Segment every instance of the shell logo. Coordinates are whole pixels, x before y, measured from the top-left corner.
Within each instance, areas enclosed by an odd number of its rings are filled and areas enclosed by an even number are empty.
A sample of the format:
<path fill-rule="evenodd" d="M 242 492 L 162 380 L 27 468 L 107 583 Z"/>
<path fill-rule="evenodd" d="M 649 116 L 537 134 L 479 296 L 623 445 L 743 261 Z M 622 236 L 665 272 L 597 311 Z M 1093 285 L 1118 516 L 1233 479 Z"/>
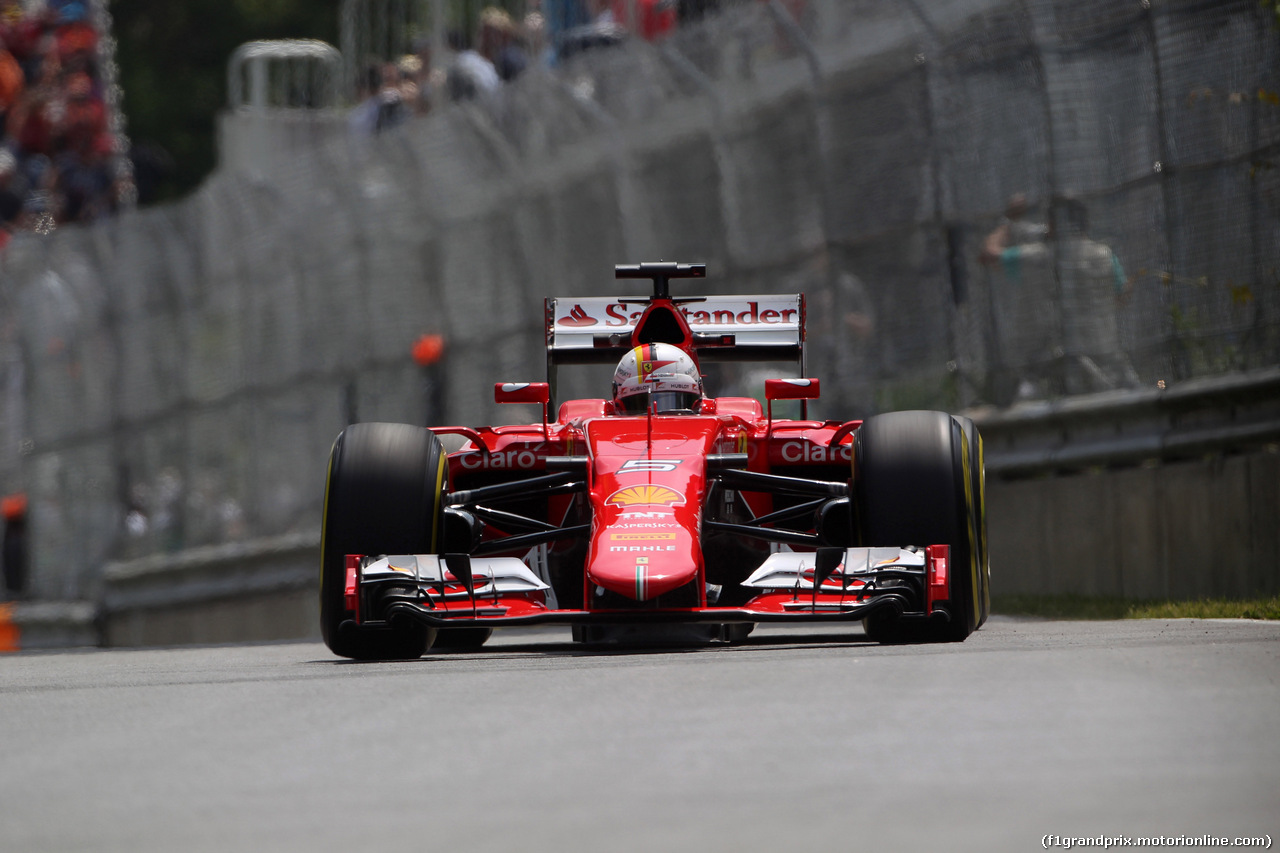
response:
<path fill-rule="evenodd" d="M 604 503 L 624 507 L 646 505 L 670 506 L 684 503 L 684 499 L 678 492 L 665 486 L 649 485 L 638 485 L 618 490 L 608 497 Z"/>

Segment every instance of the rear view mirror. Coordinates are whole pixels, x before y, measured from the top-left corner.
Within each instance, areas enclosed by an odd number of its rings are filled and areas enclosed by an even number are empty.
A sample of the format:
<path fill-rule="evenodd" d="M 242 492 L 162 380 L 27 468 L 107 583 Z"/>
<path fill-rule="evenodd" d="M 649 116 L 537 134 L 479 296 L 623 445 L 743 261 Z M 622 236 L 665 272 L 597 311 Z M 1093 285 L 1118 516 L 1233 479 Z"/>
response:
<path fill-rule="evenodd" d="M 549 384 L 545 382 L 518 382 L 514 383 L 495 383 L 495 402 L 500 403 L 529 403 L 541 405 L 542 414 L 542 429 L 544 437 L 548 437 L 548 403 L 550 399 Z"/>
<path fill-rule="evenodd" d="M 787 379 L 769 379 L 765 381 L 765 395 L 767 400 L 810 400 L 819 398 L 820 384 L 817 378 L 789 378 Z"/>
<path fill-rule="evenodd" d="M 545 382 L 520 382 L 516 383 L 495 383 L 495 402 L 500 403 L 521 403 L 546 404 L 549 400 L 549 384 Z"/>

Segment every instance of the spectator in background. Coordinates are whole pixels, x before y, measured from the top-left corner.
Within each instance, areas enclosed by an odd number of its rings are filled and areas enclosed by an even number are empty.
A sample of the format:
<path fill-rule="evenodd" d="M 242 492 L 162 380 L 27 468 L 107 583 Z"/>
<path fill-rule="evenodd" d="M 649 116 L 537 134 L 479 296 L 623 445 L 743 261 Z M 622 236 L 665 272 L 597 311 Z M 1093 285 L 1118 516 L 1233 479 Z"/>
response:
<path fill-rule="evenodd" d="M 1063 316 L 1064 384 L 1068 395 L 1139 386 L 1139 379 L 1122 344 L 1119 327 L 1120 307 L 1128 292 L 1128 282 L 1119 258 L 1109 246 L 1090 237 L 1087 207 L 1078 198 L 1064 197 L 1057 200 L 1053 209 L 1053 234 L 1056 239 Z"/>
<path fill-rule="evenodd" d="M 997 227 L 985 238 L 980 254 L 979 260 L 990 267 L 998 262 L 1004 250 L 1011 246 L 1029 244 L 1043 240 L 1047 233 L 1047 226 L 1043 223 L 1026 220 L 1029 205 L 1025 193 L 1016 193 L 1008 199 L 1005 215 Z"/>
<path fill-rule="evenodd" d="M 499 86 L 501 81 L 496 68 L 490 60 L 473 48 L 470 37 L 461 31 L 453 30 L 448 35 L 449 46 L 455 52 L 447 71 L 447 89 L 450 99 L 456 102 L 471 99 L 494 92 Z"/>
<path fill-rule="evenodd" d="M 1008 198 L 1004 215 L 994 229 L 987 234 L 980 247 L 978 259 L 988 270 L 988 278 L 991 336 L 987 343 L 988 376 L 986 393 L 997 405 L 1008 405 L 1016 400 L 1043 397 L 1049 393 L 1048 379 L 1054 359 L 1055 321 L 1053 262 L 1048 253 L 1030 248 L 1045 241 L 1049 228 L 1043 223 L 1026 218 L 1031 205 L 1024 193 L 1016 193 Z"/>
<path fill-rule="evenodd" d="M 27 518 L 27 499 L 23 492 L 4 496 L 0 501 L 0 517 L 3 523 L 2 547 L 0 547 L 0 560 L 2 564 L 6 597 L 12 599 L 23 598 L 26 592 L 28 563 L 26 522 Z"/>
<path fill-rule="evenodd" d="M 602 2 L 609 2 L 614 22 L 621 25 L 631 32 L 646 40 L 651 41 L 665 35 L 674 29 L 678 15 L 677 3 L 667 0 L 602 0 Z"/>
<path fill-rule="evenodd" d="M 875 347 L 876 313 L 870 291 L 859 277 L 832 259 L 833 251 L 824 242 L 798 271 L 784 281 L 781 291 L 805 293 L 809 307 L 809 349 L 812 365 L 822 383 L 820 411 L 833 418 L 864 418 L 876 413 L 876 387 L 879 374 L 879 354 Z"/>
<path fill-rule="evenodd" d="M 406 105 L 401 85 L 401 75 L 396 63 L 374 63 L 365 69 L 362 91 L 363 98 L 348 116 L 348 129 L 356 138 L 366 138 L 401 124 L 410 116 L 410 107 Z"/>
<path fill-rule="evenodd" d="M 0 36 L 0 129 L 4 128 L 6 114 L 19 99 L 25 87 L 25 76 L 21 66 L 10 51 L 6 49 L 4 40 Z"/>
<path fill-rule="evenodd" d="M 480 25 L 479 52 L 492 64 L 499 78 L 506 83 L 513 80 L 525 71 L 529 63 L 529 58 L 520 40 L 517 28 L 507 12 L 497 7 L 487 7 L 481 12 Z"/>
<path fill-rule="evenodd" d="M 44 233 L 65 222 L 87 222 L 114 211 L 127 190 L 128 172 L 119 170 L 122 160 L 112 134 L 97 61 L 100 35 L 92 24 L 83 0 L 51 0 L 37 6 L 17 0 L 0 0 L 0 119 L 2 123 L 5 174 L 2 179 L 5 195 L 0 202 L 0 219 L 10 231 L 33 230 Z M 13 215 L 12 194 L 21 196 L 21 212 Z"/>
<path fill-rule="evenodd" d="M 1087 208 L 1080 200 L 1066 195 L 1053 201 L 1051 223 L 1044 238 L 1002 249 L 998 259 L 1013 290 L 1006 295 L 1024 306 L 1019 331 L 1025 340 L 1029 330 L 1034 339 L 1025 344 L 1042 352 L 1049 345 L 1051 391 L 1069 394 L 1081 394 L 1136 386 L 1140 383 L 1120 339 L 1118 309 L 1128 290 L 1126 277 L 1118 257 L 1108 245 L 1089 237 Z M 1047 316 L 1046 306 L 1052 306 L 1057 315 L 1056 329 Z M 1020 396 L 1030 396 L 1025 385 L 1032 380 L 1024 378 Z M 1056 277 L 1056 288 L 1044 282 Z M 1033 282 L 1041 282 L 1033 291 L 1028 288 Z"/>
<path fill-rule="evenodd" d="M 15 182 L 17 161 L 8 149 L 0 147 L 0 253 L 4 250 L 11 238 L 23 210 L 24 190 Z"/>
<path fill-rule="evenodd" d="M 7 148 L 0 148 L 0 224 L 9 225 L 15 222 L 21 213 L 25 194 L 25 185 L 17 181 L 17 160 Z"/>
<path fill-rule="evenodd" d="M 719 10 L 719 0 L 677 0 L 677 12 L 678 20 L 682 23 L 699 20 Z"/>
<path fill-rule="evenodd" d="M 422 38 L 415 41 L 413 53 L 402 56 L 397 62 L 397 67 L 400 73 L 400 86 L 403 99 L 410 113 L 416 116 L 424 116 L 442 102 L 445 83 L 445 75 L 443 70 L 432 68 L 432 50 L 429 40 Z"/>
<path fill-rule="evenodd" d="M 160 145 L 146 140 L 132 142 L 129 155 L 138 204 L 145 205 L 158 201 L 161 196 L 163 186 L 174 176 L 176 169 L 172 155 Z"/>
<path fill-rule="evenodd" d="M 556 60 L 561 61 L 588 50 L 615 46 L 625 41 L 628 36 L 625 28 L 619 24 L 613 10 L 610 0 L 587 0 L 583 8 L 586 18 L 586 23 L 560 32 L 556 40 Z"/>

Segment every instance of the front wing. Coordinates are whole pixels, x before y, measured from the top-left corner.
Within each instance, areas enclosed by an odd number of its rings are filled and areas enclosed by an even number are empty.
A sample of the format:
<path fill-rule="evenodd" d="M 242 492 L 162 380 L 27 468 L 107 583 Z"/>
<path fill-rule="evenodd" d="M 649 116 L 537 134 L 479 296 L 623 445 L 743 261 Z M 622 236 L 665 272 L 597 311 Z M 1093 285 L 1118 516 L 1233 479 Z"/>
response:
<path fill-rule="evenodd" d="M 436 628 L 609 624 L 808 622 L 850 622 L 881 612 L 905 619 L 948 620 L 948 613 L 937 604 L 948 597 L 949 546 L 935 545 L 919 548 L 823 548 L 816 552 L 780 552 L 772 554 L 742 585 L 755 593 L 744 605 L 736 607 L 592 609 L 559 608 L 549 585 L 521 560 L 513 557 L 480 558 L 463 555 L 401 555 L 376 558 L 348 555 L 345 589 L 346 606 L 361 628 L 389 627 L 394 620 L 411 619 Z"/>

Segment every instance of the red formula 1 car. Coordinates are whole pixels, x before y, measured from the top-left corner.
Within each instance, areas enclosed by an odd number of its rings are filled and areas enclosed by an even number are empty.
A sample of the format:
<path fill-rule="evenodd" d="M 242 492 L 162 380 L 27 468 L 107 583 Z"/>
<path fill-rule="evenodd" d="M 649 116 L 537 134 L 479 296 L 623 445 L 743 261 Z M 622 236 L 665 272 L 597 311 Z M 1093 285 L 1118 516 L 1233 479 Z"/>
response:
<path fill-rule="evenodd" d="M 859 421 L 808 421 L 807 401 L 818 397 L 818 379 L 767 379 L 765 406 L 752 397 L 704 397 L 700 364 L 705 362 L 795 360 L 804 376 L 804 296 L 674 297 L 670 280 L 705 277 L 705 266 L 663 263 L 616 267 L 617 278 L 652 280 L 652 296 L 546 300 L 548 382 L 498 383 L 496 401 L 542 405 L 541 423 L 478 428 L 357 422 L 338 436 L 331 453 L 325 498 L 320 585 L 321 625 L 325 643 L 338 655 L 361 659 L 415 658 L 431 647 L 479 647 L 498 626 L 568 624 L 579 642 L 740 641 L 760 622 L 863 623 L 869 638 L 884 641 L 961 641 L 985 621 L 989 604 L 981 440 L 971 421 L 932 411 L 894 412 Z M 612 398 L 566 400 L 550 419 L 557 368 L 565 364 L 615 364 Z M 777 400 L 800 400 L 801 419 L 774 418 Z M 440 435 L 460 448 L 447 454 Z"/>

